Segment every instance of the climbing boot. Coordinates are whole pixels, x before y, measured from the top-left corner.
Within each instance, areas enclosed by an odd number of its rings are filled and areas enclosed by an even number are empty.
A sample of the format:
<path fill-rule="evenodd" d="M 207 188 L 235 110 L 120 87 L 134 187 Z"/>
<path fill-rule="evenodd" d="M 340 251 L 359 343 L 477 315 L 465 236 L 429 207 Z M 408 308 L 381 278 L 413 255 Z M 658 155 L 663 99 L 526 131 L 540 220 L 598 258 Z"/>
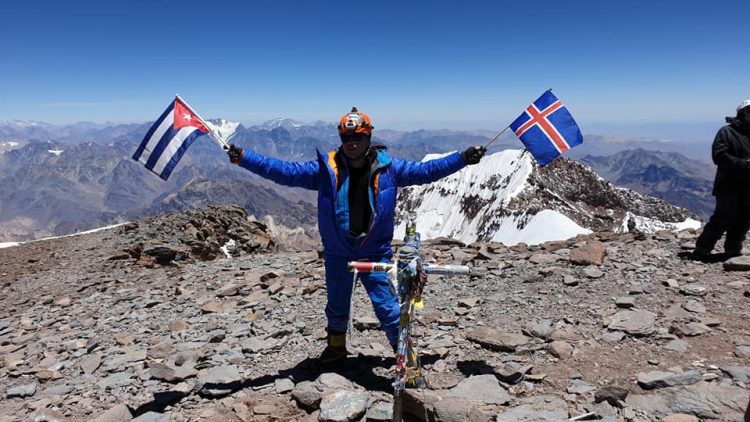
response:
<path fill-rule="evenodd" d="M 690 256 L 688 257 L 692 260 L 702 262 L 709 262 L 711 257 L 710 250 L 704 249 L 705 248 L 696 247 L 692 252 Z"/>
<path fill-rule="evenodd" d="M 327 337 L 327 345 L 318 358 L 317 357 L 315 368 L 316 369 L 322 372 L 340 369 L 345 362 L 348 354 L 346 347 L 346 332 L 339 332 L 331 330 L 328 330 Z"/>

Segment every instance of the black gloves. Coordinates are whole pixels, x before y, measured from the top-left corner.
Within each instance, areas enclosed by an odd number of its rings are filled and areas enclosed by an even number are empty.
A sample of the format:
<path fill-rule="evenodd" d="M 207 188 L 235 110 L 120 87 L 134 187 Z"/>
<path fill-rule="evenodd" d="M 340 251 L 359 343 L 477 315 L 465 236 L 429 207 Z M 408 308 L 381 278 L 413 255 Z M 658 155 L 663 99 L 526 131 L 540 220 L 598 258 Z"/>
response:
<path fill-rule="evenodd" d="M 234 145 L 230 145 L 230 148 L 227 153 L 228 153 L 229 159 L 231 163 L 235 164 L 239 164 L 243 156 L 243 149 L 239 148 Z"/>
<path fill-rule="evenodd" d="M 471 146 L 462 152 L 461 156 L 464 162 L 468 165 L 473 165 L 479 163 L 486 151 L 486 148 L 483 146 Z"/>

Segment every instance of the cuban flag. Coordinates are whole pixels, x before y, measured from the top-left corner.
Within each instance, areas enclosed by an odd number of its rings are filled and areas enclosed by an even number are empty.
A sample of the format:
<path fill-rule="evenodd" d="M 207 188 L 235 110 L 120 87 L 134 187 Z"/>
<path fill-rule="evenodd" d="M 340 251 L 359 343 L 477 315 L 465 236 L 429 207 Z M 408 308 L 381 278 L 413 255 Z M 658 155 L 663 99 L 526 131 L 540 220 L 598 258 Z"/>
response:
<path fill-rule="evenodd" d="M 208 125 L 193 112 L 180 98 L 176 97 L 163 114 L 156 121 L 147 132 L 143 140 L 133 155 L 133 159 L 141 163 L 148 169 L 166 181 L 187 149 L 195 139 L 209 132 Z"/>
<path fill-rule="evenodd" d="M 515 133 L 541 166 L 548 164 L 558 156 L 573 147 L 582 143 L 583 139 L 580 129 L 570 113 L 562 103 L 549 89 L 535 101 L 515 120 L 509 126 Z"/>

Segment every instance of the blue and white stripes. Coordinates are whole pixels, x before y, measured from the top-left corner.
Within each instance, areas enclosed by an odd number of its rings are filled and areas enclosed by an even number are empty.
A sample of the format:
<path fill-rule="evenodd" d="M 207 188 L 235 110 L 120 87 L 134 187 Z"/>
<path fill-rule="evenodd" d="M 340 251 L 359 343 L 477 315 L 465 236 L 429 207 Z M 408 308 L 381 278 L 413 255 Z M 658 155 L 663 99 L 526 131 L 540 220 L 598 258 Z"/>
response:
<path fill-rule="evenodd" d="M 184 106 L 176 99 L 150 128 L 132 158 L 141 163 L 148 169 L 164 180 L 167 179 L 187 149 L 195 139 L 206 133 L 204 124 L 198 119 L 195 126 L 174 123 L 181 118 L 175 119 L 175 113 L 184 112 Z"/>

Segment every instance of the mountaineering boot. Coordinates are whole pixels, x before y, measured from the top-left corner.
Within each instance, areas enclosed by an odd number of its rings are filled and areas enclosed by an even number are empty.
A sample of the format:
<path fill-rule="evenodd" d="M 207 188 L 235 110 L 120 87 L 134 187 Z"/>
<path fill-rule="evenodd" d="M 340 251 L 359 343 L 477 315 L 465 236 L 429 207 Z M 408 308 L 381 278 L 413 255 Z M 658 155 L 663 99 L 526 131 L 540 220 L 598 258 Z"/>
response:
<path fill-rule="evenodd" d="M 690 256 L 688 257 L 692 260 L 702 262 L 708 262 L 710 259 L 710 253 L 711 251 L 704 248 L 698 247 L 696 247 L 692 252 Z"/>
<path fill-rule="evenodd" d="M 739 248 L 735 247 L 731 247 L 727 248 L 725 244 L 724 260 L 729 259 L 735 257 L 742 256 L 742 247 L 740 246 Z"/>
<path fill-rule="evenodd" d="M 327 347 L 322 351 L 321 355 L 317 358 L 315 368 L 320 371 L 327 371 L 341 369 L 347 358 L 346 339 L 346 332 L 339 332 L 331 330 L 328 330 L 327 335 Z"/>

